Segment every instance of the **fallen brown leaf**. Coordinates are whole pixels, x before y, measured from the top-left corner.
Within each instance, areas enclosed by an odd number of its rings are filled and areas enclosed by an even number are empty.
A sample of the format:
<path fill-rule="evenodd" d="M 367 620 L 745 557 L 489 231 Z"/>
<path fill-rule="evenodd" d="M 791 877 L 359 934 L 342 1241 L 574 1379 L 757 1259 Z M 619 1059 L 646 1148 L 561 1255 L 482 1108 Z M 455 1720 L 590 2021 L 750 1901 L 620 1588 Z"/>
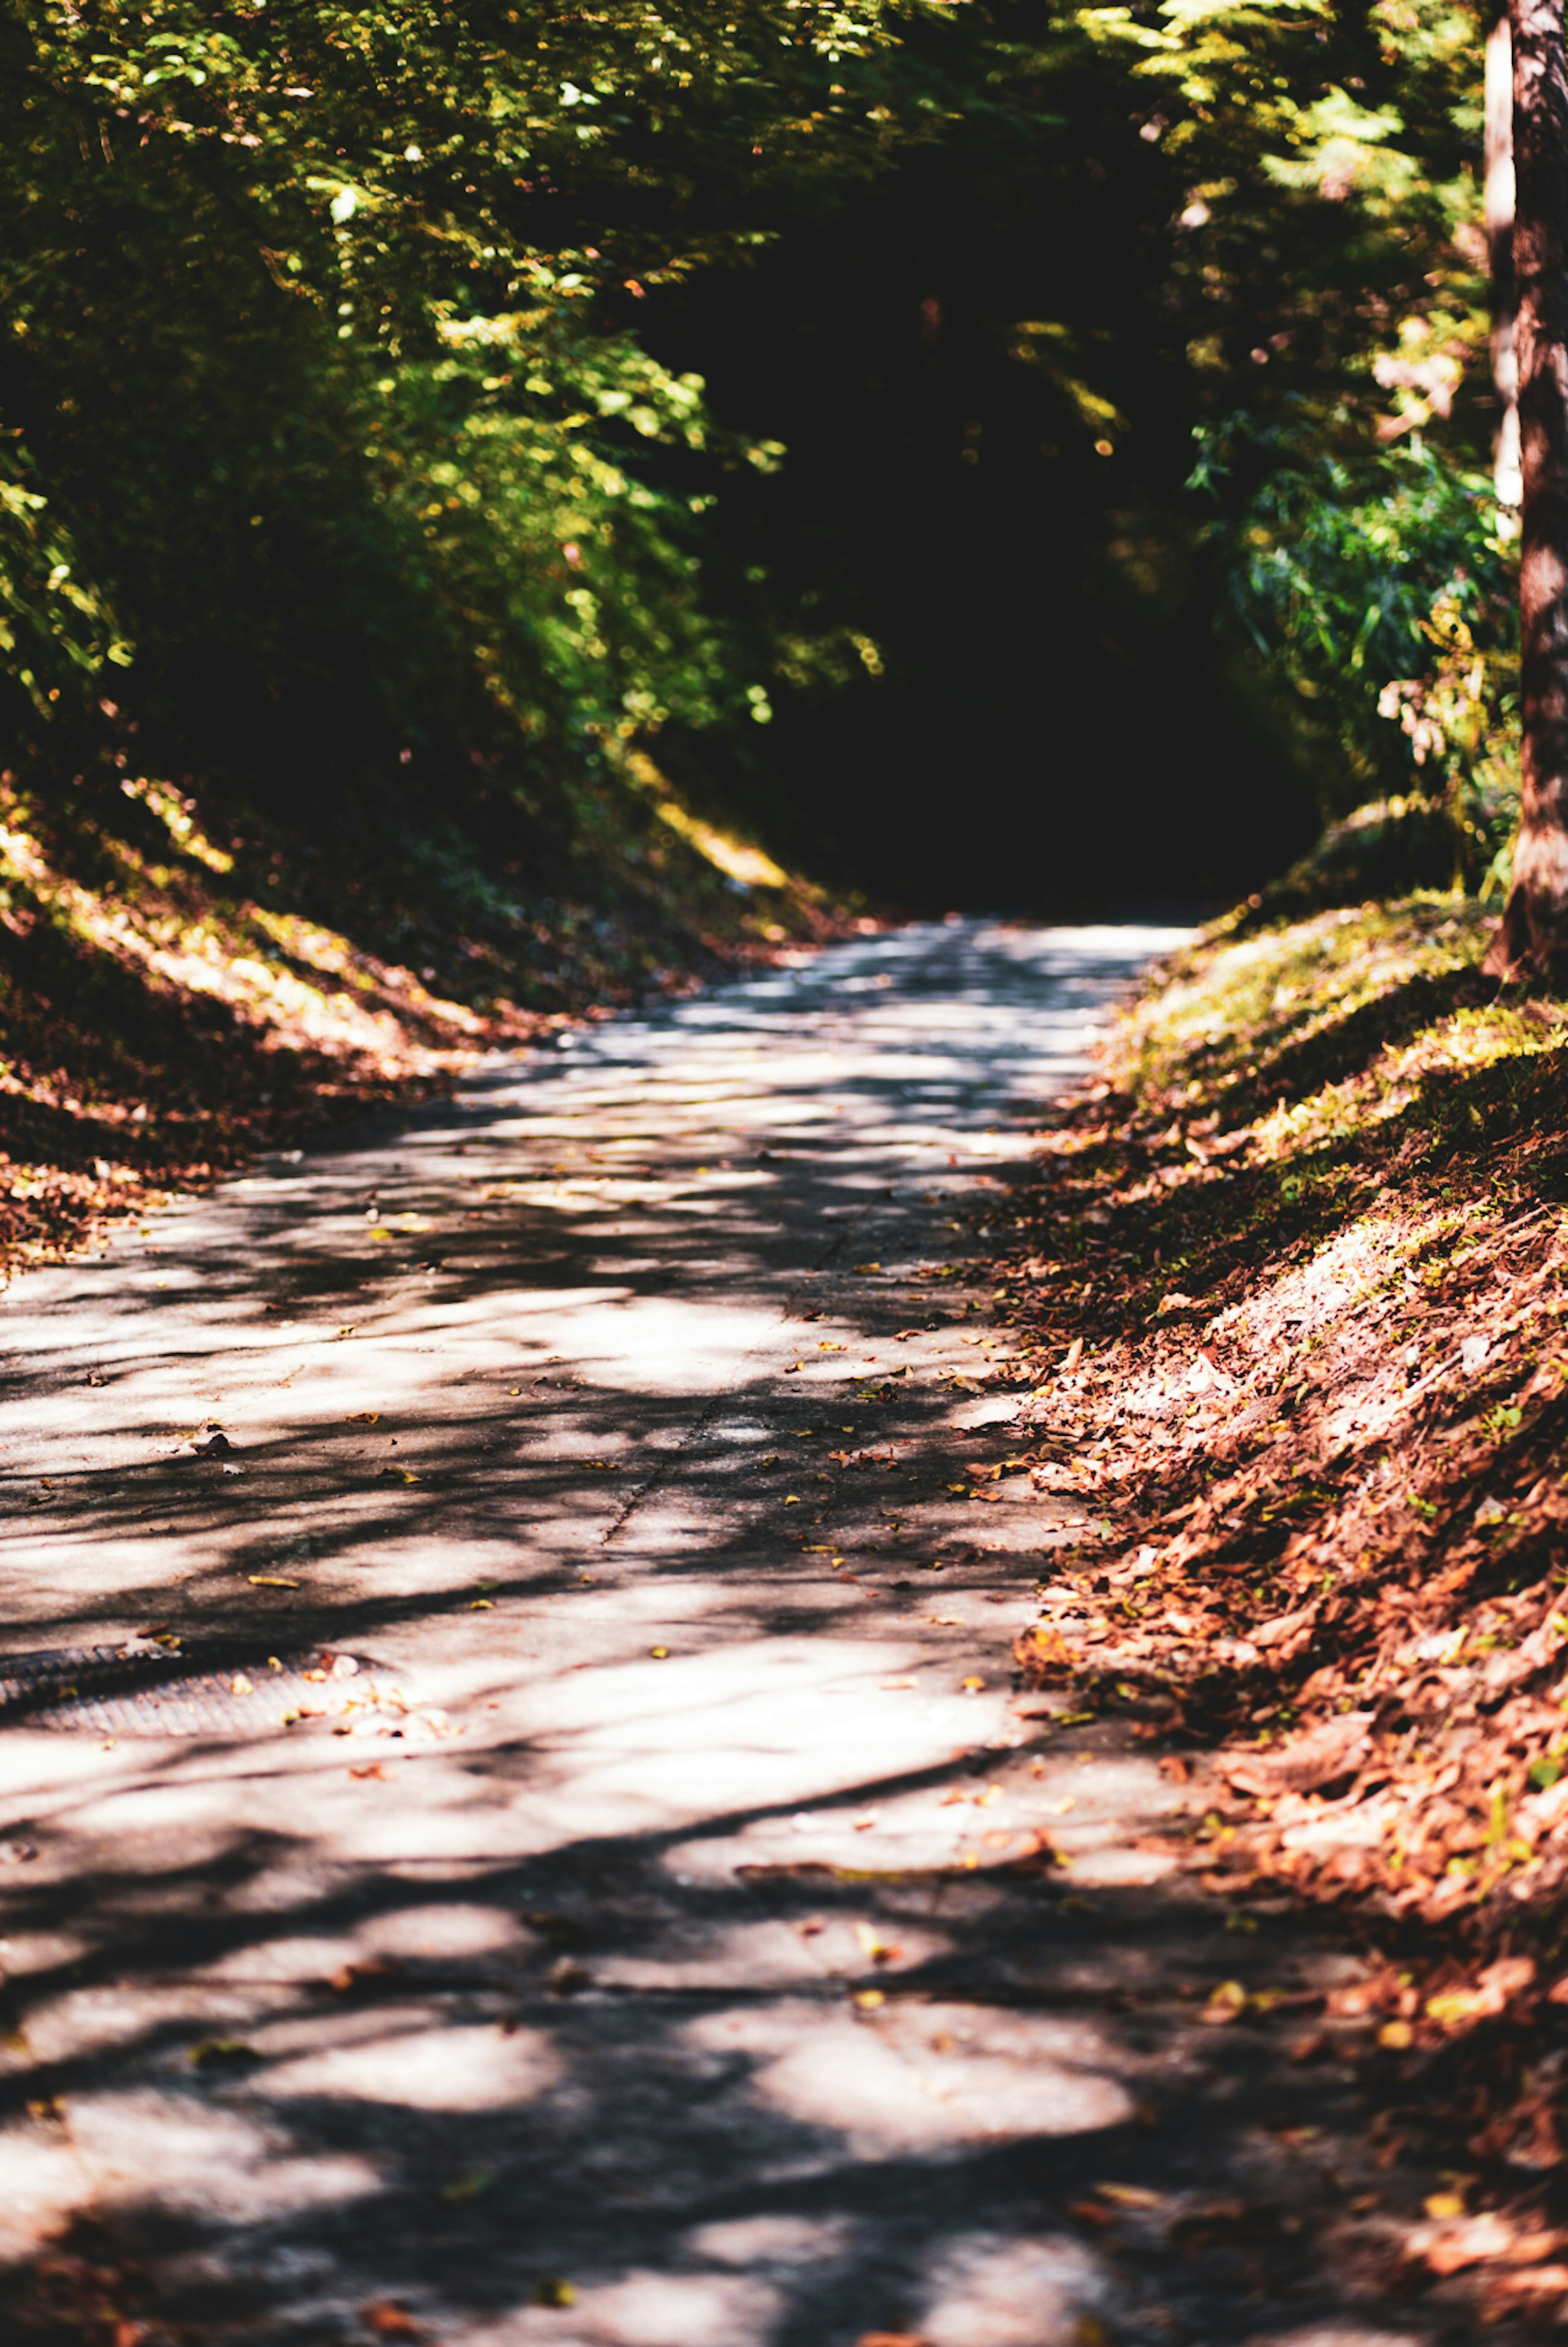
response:
<path fill-rule="evenodd" d="M 1263 1795 L 1309 1791 L 1349 1773 L 1367 1750 L 1373 1714 L 1354 1712 L 1333 1717 L 1293 1737 L 1278 1748 L 1262 1751 L 1222 1751 L 1216 1764 L 1227 1781 L 1245 1791 Z"/>
<path fill-rule="evenodd" d="M 361 2320 L 374 2332 L 382 2337 L 418 2338 L 421 2334 L 420 2327 L 407 2309 L 391 2301 L 371 2301 L 361 2310 Z"/>
<path fill-rule="evenodd" d="M 1503 2301 L 1525 2299 L 1538 2301 L 1548 2297 L 1568 2298 L 1568 2266 L 1554 2263 L 1520 2270 L 1507 2271 L 1489 2278 L 1492 2288 Z"/>
<path fill-rule="evenodd" d="M 1440 2222 L 1419 2228 L 1410 2236 L 1406 2247 L 1406 2256 L 1421 2260 L 1432 2272 L 1444 2277 L 1481 2263 L 1504 2259 L 1516 2239 L 1512 2227 L 1491 2212 L 1456 2222 Z"/>
<path fill-rule="evenodd" d="M 379 1979 L 401 1977 L 403 1968 L 399 1960 L 390 1957 L 372 1957 L 349 1963 L 330 1976 L 326 1984 L 339 1993 L 346 1993 Z"/>
<path fill-rule="evenodd" d="M 1536 1968 L 1532 1958 L 1502 1958 L 1481 1972 L 1471 1987 L 1451 1987 L 1427 1999 L 1425 2009 L 1428 2018 L 1451 2031 L 1459 2031 L 1478 2021 L 1496 2017 L 1533 1983 Z"/>

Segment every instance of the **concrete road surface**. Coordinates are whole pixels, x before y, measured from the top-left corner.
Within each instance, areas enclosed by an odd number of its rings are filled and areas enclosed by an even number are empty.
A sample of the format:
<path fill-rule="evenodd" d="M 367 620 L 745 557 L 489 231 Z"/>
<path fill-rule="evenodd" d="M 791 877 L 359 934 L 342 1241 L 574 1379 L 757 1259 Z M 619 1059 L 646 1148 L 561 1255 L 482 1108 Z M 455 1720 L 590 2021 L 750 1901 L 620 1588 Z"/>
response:
<path fill-rule="evenodd" d="M 976 1270 L 1043 1103 L 1082 1077 L 1087 1038 L 1164 932 L 959 922 L 872 937 L 495 1066 L 448 1102 L 330 1139 L 120 1234 L 102 1255 L 20 1281 L 5 1298 L 0 1688 L 1 2249 L 5 2332 L 123 2346 L 421 2339 L 452 2347 L 1060 2346 L 1170 2339 L 1370 2347 L 1429 2332 L 1367 2315 L 1369 2238 L 1345 2217 L 1358 2092 L 1349 2068 L 1293 2066 L 1256 2030 L 1200 2026 L 1203 2000 L 1227 1976 L 1300 1985 L 1355 1973 L 1355 1955 L 1306 1924 L 1238 1942 L 1153 1834 L 1181 1797 L 1148 1751 L 1013 1691 L 1008 1649 L 1084 1504 L 1006 1476 L 978 1501 L 972 1468 L 1007 1460 L 1020 1373 Z"/>

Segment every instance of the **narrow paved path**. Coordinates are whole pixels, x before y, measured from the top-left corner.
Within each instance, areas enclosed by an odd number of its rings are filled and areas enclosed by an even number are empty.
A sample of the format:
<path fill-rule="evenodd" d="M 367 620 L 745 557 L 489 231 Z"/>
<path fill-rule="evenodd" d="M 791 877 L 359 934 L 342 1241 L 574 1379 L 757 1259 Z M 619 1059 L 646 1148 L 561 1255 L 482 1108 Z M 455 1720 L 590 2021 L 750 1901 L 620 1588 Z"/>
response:
<path fill-rule="evenodd" d="M 1159 934 L 953 923 L 873 938 L 496 1067 L 447 1104 L 331 1141 L 121 1235 L 100 1259 L 23 1281 L 7 1298 L 0 1699 L 0 1960 L 8 1982 L 0 2227 L 12 2311 L 130 2342 L 341 2342 L 416 2335 L 453 2347 L 848 2347 L 878 2333 L 952 2347 L 1176 2338 L 1360 2341 L 1308 2240 L 1298 2208 L 1342 2190 L 1289 2167 L 1341 2086 L 1280 2082 L 1243 2032 L 1198 2028 L 1192 2002 L 1249 1959 L 1320 1976 L 1336 1950 L 1240 1951 L 1148 1836 L 1179 1797 L 1148 1755 L 1013 1693 L 1007 1650 L 1075 1507 L 1016 1476 L 977 1501 L 969 1463 L 1005 1460 L 1018 1379 L 966 1261 L 1042 1102 L 1083 1071 L 1085 1032 Z"/>

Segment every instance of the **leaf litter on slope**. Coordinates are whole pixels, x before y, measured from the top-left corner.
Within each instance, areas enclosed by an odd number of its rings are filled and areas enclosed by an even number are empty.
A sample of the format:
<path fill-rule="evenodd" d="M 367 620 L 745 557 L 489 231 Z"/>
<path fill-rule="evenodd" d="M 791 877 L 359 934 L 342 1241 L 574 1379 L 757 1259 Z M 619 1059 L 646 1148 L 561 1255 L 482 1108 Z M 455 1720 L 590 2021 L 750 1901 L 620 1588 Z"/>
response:
<path fill-rule="evenodd" d="M 1257 936 L 1234 917 L 1167 969 L 1109 1040 L 1095 1092 L 1058 1105 L 1032 1184 L 1015 1193 L 1016 1243 L 991 1266 L 1037 1383 L 1023 1414 L 1037 1486 L 1081 1490 L 1095 1516 L 1061 1551 L 1015 1657 L 1026 1679 L 1127 1721 L 1192 1779 L 1183 1859 L 1217 1893 L 1276 1910 L 1330 1903 L 1363 1932 L 1370 1969 L 1355 2003 L 1298 2042 L 1306 2061 L 1353 2040 L 1392 2114 L 1383 2142 L 1464 2163 L 1472 2198 L 1409 2237 L 1407 2255 L 1431 2276 L 1460 2276 L 1498 2318 L 1568 2305 L 1568 2267 L 1556 2267 L 1568 2053 L 1568 1973 L 1561 1922 L 1568 1880 L 1568 1024 L 1555 1005 L 1498 1000 L 1475 973 L 1484 924 L 1478 909 L 1438 896 L 1323 916 Z M 1222 1993 L 1205 2018 L 1267 2020 Z"/>

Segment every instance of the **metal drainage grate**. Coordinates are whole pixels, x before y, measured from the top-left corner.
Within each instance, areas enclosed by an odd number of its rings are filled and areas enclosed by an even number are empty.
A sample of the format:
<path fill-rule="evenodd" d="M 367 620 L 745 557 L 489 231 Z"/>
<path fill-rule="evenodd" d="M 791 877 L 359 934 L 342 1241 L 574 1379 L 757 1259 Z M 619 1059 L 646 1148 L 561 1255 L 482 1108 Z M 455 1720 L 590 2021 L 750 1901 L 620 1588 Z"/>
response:
<path fill-rule="evenodd" d="M 180 1641 L 165 1644 L 137 1640 L 127 1646 L 60 1650 L 0 1657 L 0 1726 L 91 1731 L 117 1737 L 201 1737 L 249 1736 L 284 1727 L 290 1714 L 304 1718 L 366 1708 L 377 1700 L 378 1689 L 363 1674 L 366 1660 L 331 1650 L 271 1658 L 249 1645 Z"/>

